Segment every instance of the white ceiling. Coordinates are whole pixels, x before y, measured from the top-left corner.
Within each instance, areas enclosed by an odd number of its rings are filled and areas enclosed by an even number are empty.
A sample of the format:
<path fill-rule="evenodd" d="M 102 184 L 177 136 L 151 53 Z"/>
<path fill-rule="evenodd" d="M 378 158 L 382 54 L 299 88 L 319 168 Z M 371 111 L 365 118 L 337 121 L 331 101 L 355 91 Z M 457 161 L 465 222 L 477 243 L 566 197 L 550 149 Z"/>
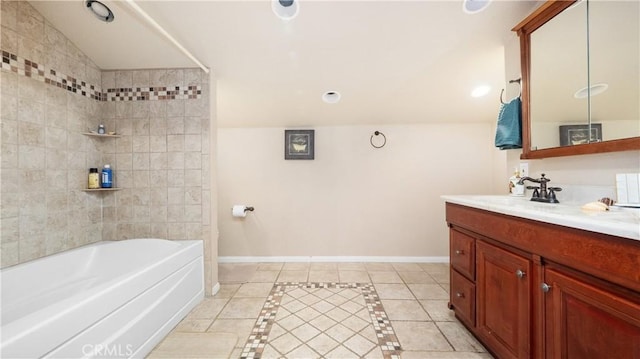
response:
<path fill-rule="evenodd" d="M 463 14 L 461 1 L 348 1 L 300 0 L 299 16 L 288 22 L 279 19 L 272 13 L 270 1 L 165 1 L 137 1 L 137 4 L 213 72 L 217 80 L 218 125 L 222 127 L 300 126 L 495 121 L 499 105 L 498 97 L 504 82 L 503 42 L 516 37 L 509 30 L 533 9 L 534 1 L 495 1 L 483 12 L 473 15 Z M 196 66 L 143 20 L 125 2 L 105 0 L 115 13 L 115 21 L 107 24 L 98 21 L 85 9 L 83 0 L 67 1 L 32 1 L 33 6 L 82 50 L 102 69 L 136 69 Z M 486 98 L 471 98 L 469 93 L 478 84 L 489 84 L 493 89 Z M 327 90 L 339 91 L 343 97 L 339 104 L 324 104 L 320 97 Z"/>

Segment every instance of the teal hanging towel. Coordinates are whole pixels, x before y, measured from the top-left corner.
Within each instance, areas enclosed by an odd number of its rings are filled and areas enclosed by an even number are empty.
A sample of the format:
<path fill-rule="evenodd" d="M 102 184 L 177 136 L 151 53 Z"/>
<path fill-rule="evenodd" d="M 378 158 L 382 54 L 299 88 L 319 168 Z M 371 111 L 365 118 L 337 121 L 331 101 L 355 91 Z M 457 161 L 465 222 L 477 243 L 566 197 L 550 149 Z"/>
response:
<path fill-rule="evenodd" d="M 522 148 L 522 130 L 521 113 L 521 100 L 519 96 L 509 102 L 502 104 L 499 112 L 495 139 L 495 146 L 501 150 Z"/>

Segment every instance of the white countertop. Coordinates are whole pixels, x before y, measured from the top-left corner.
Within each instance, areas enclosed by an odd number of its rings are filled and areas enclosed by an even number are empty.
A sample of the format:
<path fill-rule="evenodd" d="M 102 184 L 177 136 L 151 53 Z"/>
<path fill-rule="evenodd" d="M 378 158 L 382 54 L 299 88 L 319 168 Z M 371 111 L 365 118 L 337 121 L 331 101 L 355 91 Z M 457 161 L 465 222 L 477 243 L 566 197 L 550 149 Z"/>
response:
<path fill-rule="evenodd" d="M 530 201 L 530 197 L 521 197 L 489 195 L 446 195 L 441 197 L 447 202 L 471 207 L 508 215 L 595 232 L 636 240 L 640 240 L 640 209 L 632 209 L 612 207 L 610 211 L 602 212 L 585 211 L 580 208 L 585 203 L 568 203 L 550 204 Z"/>

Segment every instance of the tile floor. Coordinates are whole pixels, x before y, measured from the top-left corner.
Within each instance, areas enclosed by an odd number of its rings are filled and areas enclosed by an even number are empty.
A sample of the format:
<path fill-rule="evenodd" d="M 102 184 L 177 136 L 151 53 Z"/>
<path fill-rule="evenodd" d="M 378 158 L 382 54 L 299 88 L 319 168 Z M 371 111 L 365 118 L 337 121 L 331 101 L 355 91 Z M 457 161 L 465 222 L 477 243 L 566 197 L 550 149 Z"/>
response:
<path fill-rule="evenodd" d="M 447 307 L 449 282 L 448 264 L 414 263 L 244 263 L 219 265 L 220 292 L 215 296 L 206 298 L 150 353 L 149 358 L 245 358 L 250 357 L 273 358 L 391 358 L 398 354 L 404 359 L 453 358 L 493 358 L 454 317 Z M 372 310 L 375 296 L 379 297 L 380 306 Z M 392 339 L 396 339 L 401 351 L 396 351 Z M 263 344 L 259 350 L 254 344 L 259 342 Z"/>

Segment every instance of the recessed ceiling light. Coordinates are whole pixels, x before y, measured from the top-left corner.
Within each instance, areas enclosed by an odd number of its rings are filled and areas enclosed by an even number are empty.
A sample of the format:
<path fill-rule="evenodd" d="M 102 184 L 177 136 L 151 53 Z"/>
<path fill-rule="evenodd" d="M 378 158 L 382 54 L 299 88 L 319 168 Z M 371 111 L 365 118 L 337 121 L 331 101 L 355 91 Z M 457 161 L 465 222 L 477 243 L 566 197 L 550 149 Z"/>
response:
<path fill-rule="evenodd" d="M 322 98 L 324 102 L 332 104 L 339 102 L 341 97 L 340 93 L 336 91 L 328 91 L 323 94 Z"/>
<path fill-rule="evenodd" d="M 491 0 L 464 0 L 463 3 L 463 11 L 468 14 L 473 14 L 481 12 L 489 6 L 491 2 Z"/>
<path fill-rule="evenodd" d="M 574 95 L 574 97 L 579 99 L 589 97 L 589 93 L 591 97 L 600 94 L 604 92 L 608 89 L 608 84 L 604 83 L 598 83 L 600 84 L 595 84 L 588 87 L 583 88 L 577 91 Z"/>
<path fill-rule="evenodd" d="M 290 20 L 296 17 L 299 11 L 299 7 L 298 0 L 272 0 L 271 4 L 273 12 L 282 20 Z"/>
<path fill-rule="evenodd" d="M 97 18 L 105 22 L 112 22 L 114 19 L 114 15 L 112 11 L 108 7 L 102 3 L 96 0 L 86 0 L 85 4 L 86 8 L 90 10 Z"/>
<path fill-rule="evenodd" d="M 471 93 L 471 96 L 476 98 L 478 97 L 482 97 L 486 95 L 490 92 L 491 88 L 490 86 L 486 85 L 481 85 L 474 88 Z"/>

